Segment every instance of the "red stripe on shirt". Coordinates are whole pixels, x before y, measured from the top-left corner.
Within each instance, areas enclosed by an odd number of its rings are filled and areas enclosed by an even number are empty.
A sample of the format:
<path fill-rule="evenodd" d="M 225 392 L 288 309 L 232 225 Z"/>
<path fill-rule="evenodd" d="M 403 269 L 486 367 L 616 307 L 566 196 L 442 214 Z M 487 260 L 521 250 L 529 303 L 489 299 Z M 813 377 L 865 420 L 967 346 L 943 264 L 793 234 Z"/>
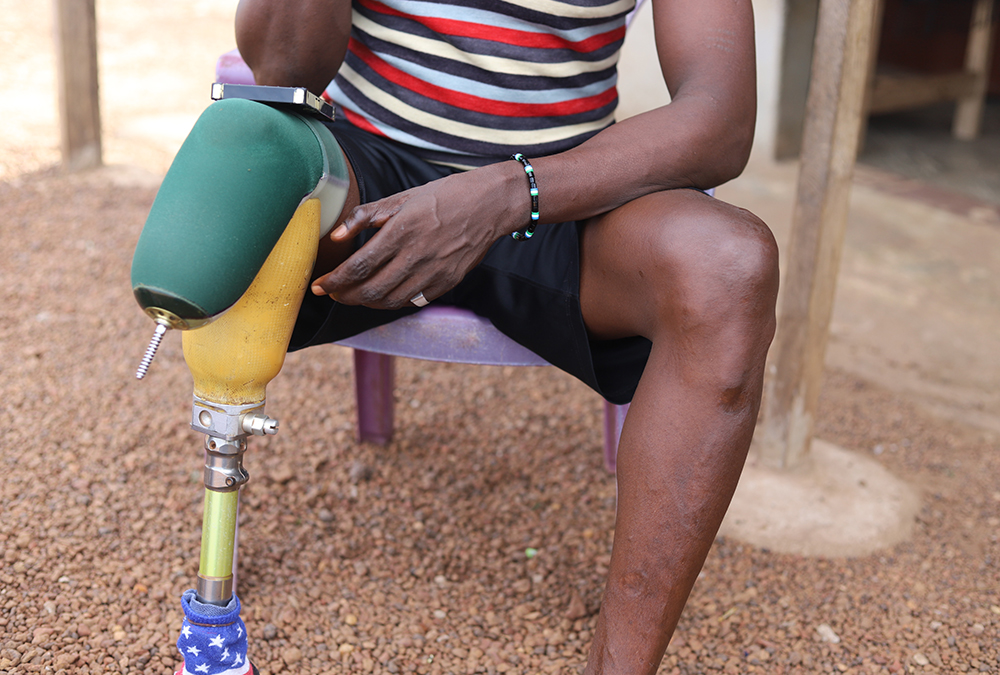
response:
<path fill-rule="evenodd" d="M 347 109 L 342 109 L 346 120 L 354 126 L 366 131 L 380 136 L 384 137 L 386 135 L 365 118 Z"/>
<path fill-rule="evenodd" d="M 380 58 L 364 45 L 351 38 L 348 49 L 381 76 L 387 80 L 410 91 L 461 109 L 482 113 L 506 117 L 558 117 L 586 112 L 597 109 L 614 101 L 617 95 L 616 88 L 612 86 L 600 94 L 556 103 L 531 104 L 501 101 L 485 98 L 446 88 L 423 81 L 392 66 Z"/>
<path fill-rule="evenodd" d="M 566 49 L 582 53 L 589 53 L 625 37 L 625 26 L 575 42 L 550 34 L 531 32 L 442 18 L 417 16 L 401 12 L 374 0 L 358 0 L 360 5 L 374 12 L 410 19 L 441 35 L 473 38 L 529 48 L 548 49 Z"/>

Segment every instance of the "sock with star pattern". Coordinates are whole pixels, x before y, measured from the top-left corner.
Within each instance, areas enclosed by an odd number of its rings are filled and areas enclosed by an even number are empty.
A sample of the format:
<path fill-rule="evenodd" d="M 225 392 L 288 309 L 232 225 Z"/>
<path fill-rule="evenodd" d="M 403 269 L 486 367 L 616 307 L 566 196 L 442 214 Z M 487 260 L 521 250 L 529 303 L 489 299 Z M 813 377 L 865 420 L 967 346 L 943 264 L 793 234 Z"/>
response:
<path fill-rule="evenodd" d="M 225 607 L 199 602 L 195 590 L 191 589 L 184 592 L 181 599 L 185 617 L 177 645 L 184 661 L 174 675 L 256 675 L 256 669 L 247 658 L 247 638 L 245 625 L 239 617 L 240 605 L 238 598 L 234 595 Z"/>

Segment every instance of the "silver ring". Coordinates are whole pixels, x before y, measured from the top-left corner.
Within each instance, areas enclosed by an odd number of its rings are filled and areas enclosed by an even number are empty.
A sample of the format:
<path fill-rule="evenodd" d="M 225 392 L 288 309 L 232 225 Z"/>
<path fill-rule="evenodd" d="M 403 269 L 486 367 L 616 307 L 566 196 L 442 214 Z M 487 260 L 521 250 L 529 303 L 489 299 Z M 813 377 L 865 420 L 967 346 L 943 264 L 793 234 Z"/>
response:
<path fill-rule="evenodd" d="M 421 292 L 416 295 L 409 300 L 414 305 L 418 307 L 422 307 L 426 306 L 429 302 L 424 296 L 423 292 Z"/>

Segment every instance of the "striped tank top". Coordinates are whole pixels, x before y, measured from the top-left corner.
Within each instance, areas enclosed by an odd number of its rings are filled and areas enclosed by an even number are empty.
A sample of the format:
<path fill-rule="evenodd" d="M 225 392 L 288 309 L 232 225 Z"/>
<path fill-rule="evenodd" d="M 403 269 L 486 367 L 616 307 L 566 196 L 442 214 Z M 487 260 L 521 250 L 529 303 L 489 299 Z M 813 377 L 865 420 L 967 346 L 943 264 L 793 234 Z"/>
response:
<path fill-rule="evenodd" d="M 508 158 L 515 151 L 534 158 L 572 148 L 612 123 L 617 100 L 617 62 L 633 0 L 353 0 L 353 28 L 345 62 L 325 93 L 345 119 L 361 128 L 404 144 L 430 162 L 464 168 L 479 166 Z"/>

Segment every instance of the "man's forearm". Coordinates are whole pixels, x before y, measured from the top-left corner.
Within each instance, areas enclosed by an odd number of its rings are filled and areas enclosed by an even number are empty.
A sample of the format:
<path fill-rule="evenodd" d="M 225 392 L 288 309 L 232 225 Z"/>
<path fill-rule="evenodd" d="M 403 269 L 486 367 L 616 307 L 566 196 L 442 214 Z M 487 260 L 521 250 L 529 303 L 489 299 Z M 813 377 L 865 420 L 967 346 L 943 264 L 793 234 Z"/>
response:
<path fill-rule="evenodd" d="M 552 222 L 581 219 L 607 212 L 647 194 L 677 187 L 712 188 L 739 175 L 750 154 L 756 114 L 756 78 L 752 11 L 749 0 L 653 0 L 653 15 L 660 69 L 673 99 L 670 104 L 616 123 L 570 151 L 535 161 L 542 220 Z"/>
<path fill-rule="evenodd" d="M 558 222 L 583 219 L 604 213 L 650 193 L 672 188 L 691 187 L 705 189 L 719 185 L 737 176 L 747 161 L 752 140 L 753 114 L 727 128 L 723 117 L 696 102 L 676 101 L 668 106 L 639 115 L 612 126 L 573 150 L 549 157 L 532 158 L 540 193 L 540 209 L 543 222 Z"/>
<path fill-rule="evenodd" d="M 257 84 L 277 86 L 304 86 L 317 95 L 323 91 L 336 74 L 345 56 L 351 27 L 351 0 L 240 0 L 236 15 L 236 41 L 241 54 L 253 72 Z"/>

